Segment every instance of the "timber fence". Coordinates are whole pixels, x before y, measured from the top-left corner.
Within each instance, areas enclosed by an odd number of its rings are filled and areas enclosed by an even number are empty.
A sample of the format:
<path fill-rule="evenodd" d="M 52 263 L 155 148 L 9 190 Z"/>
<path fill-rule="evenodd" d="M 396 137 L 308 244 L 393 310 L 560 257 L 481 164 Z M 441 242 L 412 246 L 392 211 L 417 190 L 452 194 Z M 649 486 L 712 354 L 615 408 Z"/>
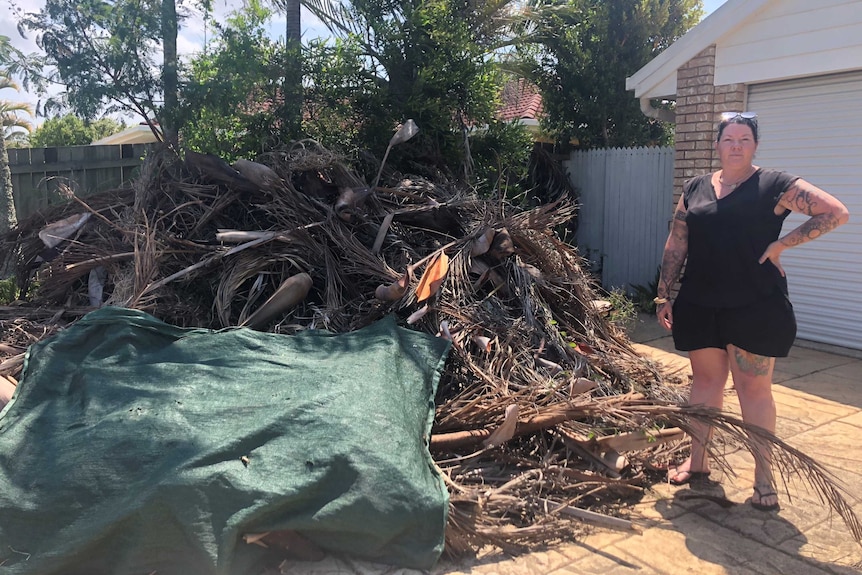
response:
<path fill-rule="evenodd" d="M 673 208 L 673 173 L 674 149 L 640 147 L 573 151 L 566 165 L 573 185 L 578 190 L 581 204 L 578 219 L 577 244 L 581 253 L 591 262 L 594 271 L 601 273 L 603 287 L 610 289 L 620 288 L 632 294 L 635 285 L 647 285 L 654 280 L 659 266 Z"/>
<path fill-rule="evenodd" d="M 137 175 L 144 157 L 152 145 L 146 144 L 126 144 L 122 145 L 76 146 L 49 148 L 32 148 L 8 149 L 16 213 L 19 221 L 48 206 L 65 200 L 59 191 L 61 185 L 67 186 L 81 197 L 126 185 Z"/>

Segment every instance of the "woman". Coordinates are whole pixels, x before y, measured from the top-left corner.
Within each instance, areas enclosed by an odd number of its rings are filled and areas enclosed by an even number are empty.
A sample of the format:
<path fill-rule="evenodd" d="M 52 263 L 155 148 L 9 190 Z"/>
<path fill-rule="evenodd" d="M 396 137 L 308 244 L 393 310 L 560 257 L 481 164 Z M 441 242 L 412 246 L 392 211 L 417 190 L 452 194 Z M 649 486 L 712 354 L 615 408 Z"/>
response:
<path fill-rule="evenodd" d="M 664 250 L 657 301 L 658 322 L 672 332 L 676 349 L 689 352 L 693 378 L 689 403 L 721 408 L 728 373 L 732 374 L 744 421 L 775 433 L 776 412 L 771 389 L 775 357 L 786 357 L 796 335 L 796 324 L 780 259 L 783 250 L 810 241 L 845 223 L 850 216 L 842 202 L 808 182 L 784 172 L 762 169 L 752 163 L 759 142 L 756 113 L 723 113 L 715 143 L 722 169 L 686 181 Z M 694 425 L 690 458 L 669 470 L 668 480 L 677 486 L 707 477 L 711 473 L 704 444 L 711 436 L 711 427 Z M 758 510 L 771 511 L 779 509 L 772 473 L 771 452 L 767 445 L 756 445 L 754 488 L 750 504 Z M 779 239 L 782 223 L 792 210 L 810 216 L 805 222 Z M 671 301 L 672 288 L 679 277 L 685 261 L 686 268 L 675 303 Z"/>

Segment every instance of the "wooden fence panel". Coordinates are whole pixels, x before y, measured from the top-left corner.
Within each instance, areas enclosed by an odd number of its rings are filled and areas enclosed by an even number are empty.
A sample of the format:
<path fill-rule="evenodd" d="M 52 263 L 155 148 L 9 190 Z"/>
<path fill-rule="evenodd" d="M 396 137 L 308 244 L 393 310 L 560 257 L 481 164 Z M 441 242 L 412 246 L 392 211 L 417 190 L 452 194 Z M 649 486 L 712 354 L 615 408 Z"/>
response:
<path fill-rule="evenodd" d="M 601 270 L 602 284 L 607 289 L 621 288 L 632 294 L 634 285 L 646 285 L 653 280 L 660 263 L 672 210 L 674 152 L 672 148 L 624 148 L 572 152 L 568 167 L 572 183 L 580 191 L 581 205 L 579 216 L 577 240 L 580 252 L 592 262 L 594 269 Z"/>
<path fill-rule="evenodd" d="M 8 150 L 17 218 L 21 220 L 50 205 L 64 201 L 59 191 L 60 185 L 66 185 L 78 195 L 83 196 L 127 185 L 137 173 L 143 158 L 150 148 L 148 144 L 101 146 L 76 146 L 53 148 L 25 148 Z"/>

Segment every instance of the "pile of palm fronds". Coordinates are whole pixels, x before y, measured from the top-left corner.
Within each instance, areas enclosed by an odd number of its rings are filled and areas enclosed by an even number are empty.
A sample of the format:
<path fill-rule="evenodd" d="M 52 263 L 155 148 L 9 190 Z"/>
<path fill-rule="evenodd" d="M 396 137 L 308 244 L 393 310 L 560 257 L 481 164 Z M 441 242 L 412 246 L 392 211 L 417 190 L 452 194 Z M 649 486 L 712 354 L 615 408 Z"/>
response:
<path fill-rule="evenodd" d="M 492 544 L 511 551 L 574 535 L 585 522 L 632 530 L 619 501 L 645 487 L 644 462 L 679 447 L 683 433 L 697 419 L 715 422 L 735 441 L 749 443 L 752 431 L 730 416 L 680 406 L 682 387 L 671 383 L 658 367 L 637 354 L 622 331 L 604 317 L 596 289 L 575 248 L 562 241 L 554 231 L 574 217 L 576 207 L 566 198 L 525 211 L 447 183 L 394 177 L 392 186 L 368 186 L 339 158 L 311 141 L 231 167 L 215 157 L 187 152 L 182 160 L 167 150 L 149 157 L 134 187 L 70 201 L 24 220 L 7 239 L 5 252 L 14 257 L 20 286 L 29 303 L 0 309 L 1 375 L 14 379 L 20 371 L 23 348 L 101 304 L 138 308 L 175 325 L 217 328 L 241 325 L 287 334 L 314 327 L 341 333 L 361 328 L 391 313 L 404 325 L 451 339 L 454 346 L 439 389 L 430 449 L 451 491 L 447 551 L 457 553 Z M 818 464 L 778 442 L 776 461 L 782 474 L 802 469 L 860 539 L 862 527 Z"/>

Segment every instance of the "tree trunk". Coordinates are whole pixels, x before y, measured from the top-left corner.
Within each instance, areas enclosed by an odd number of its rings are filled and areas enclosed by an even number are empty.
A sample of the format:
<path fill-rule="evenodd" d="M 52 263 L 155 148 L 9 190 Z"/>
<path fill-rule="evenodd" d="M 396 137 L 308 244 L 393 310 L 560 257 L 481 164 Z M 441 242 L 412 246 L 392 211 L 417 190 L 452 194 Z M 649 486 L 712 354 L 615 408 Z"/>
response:
<path fill-rule="evenodd" d="M 17 225 L 17 219 L 8 154 L 4 138 L 0 132 L 0 235 L 4 234 L 13 228 Z M 14 268 L 14 262 L 8 256 L 5 258 L 0 258 L 0 279 L 6 278 L 11 273 Z"/>
<path fill-rule="evenodd" d="M 11 174 L 8 155 L 4 139 L 0 136 L 0 234 L 4 234 L 17 225 L 17 218 L 13 194 Z"/>
<path fill-rule="evenodd" d="M 300 0 L 286 0 L 286 15 L 287 29 L 286 31 L 288 44 L 294 43 L 298 46 L 301 40 L 300 13 Z"/>
<path fill-rule="evenodd" d="M 175 0 L 162 0 L 163 62 L 163 73 L 164 109 L 161 117 L 163 134 L 167 143 L 176 145 L 178 141 L 178 127 L 176 123 L 178 103 L 178 65 L 177 46 L 178 26 Z"/>
<path fill-rule="evenodd" d="M 287 56 L 284 73 L 285 73 L 283 88 L 284 92 L 284 104 L 283 113 L 284 127 L 287 133 L 294 138 L 298 136 L 301 123 L 301 114 L 303 93 L 302 88 L 301 39 L 300 0 L 285 0 L 286 26 L 286 52 Z"/>

